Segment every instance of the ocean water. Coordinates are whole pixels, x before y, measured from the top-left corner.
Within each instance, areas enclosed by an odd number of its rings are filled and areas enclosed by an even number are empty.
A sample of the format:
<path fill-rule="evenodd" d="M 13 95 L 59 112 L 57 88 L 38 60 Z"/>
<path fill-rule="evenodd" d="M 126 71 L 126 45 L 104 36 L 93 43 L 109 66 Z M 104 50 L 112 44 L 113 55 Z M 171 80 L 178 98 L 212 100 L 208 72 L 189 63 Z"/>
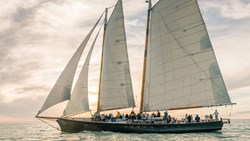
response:
<path fill-rule="evenodd" d="M 9 141 L 9 140 L 24 141 L 28 141 L 32 140 L 36 141 L 65 141 L 70 140 L 103 141 L 166 141 L 179 141 L 177 140 L 184 141 L 207 141 L 205 140 L 214 141 L 219 141 L 223 140 L 234 141 L 245 141 L 250 140 L 250 120 L 232 120 L 230 124 L 224 124 L 223 130 L 215 132 L 201 133 L 196 133 L 174 134 L 128 134 L 108 132 L 96 132 L 84 131 L 80 133 L 63 133 L 45 124 L 41 123 L 27 123 L 9 124 L 3 123 L 5 124 L 0 124 L 0 140 Z"/>

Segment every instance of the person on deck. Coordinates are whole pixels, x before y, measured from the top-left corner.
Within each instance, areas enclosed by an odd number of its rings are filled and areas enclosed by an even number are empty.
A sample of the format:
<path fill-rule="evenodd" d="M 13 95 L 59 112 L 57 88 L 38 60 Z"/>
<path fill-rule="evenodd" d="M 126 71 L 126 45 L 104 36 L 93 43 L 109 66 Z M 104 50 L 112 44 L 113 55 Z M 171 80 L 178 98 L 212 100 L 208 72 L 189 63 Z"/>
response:
<path fill-rule="evenodd" d="M 135 113 L 132 109 L 131 114 L 131 115 L 135 115 Z"/>
<path fill-rule="evenodd" d="M 159 111 L 157 111 L 157 116 L 155 117 L 160 117 L 161 115 Z"/>
<path fill-rule="evenodd" d="M 164 113 L 164 118 L 162 119 L 167 120 L 168 116 L 168 112 L 166 110 Z"/>
<path fill-rule="evenodd" d="M 198 113 L 195 118 L 196 122 L 200 122 L 200 116 L 199 118 Z"/>
<path fill-rule="evenodd" d="M 125 116 L 126 120 L 128 120 L 129 116 L 127 113 Z"/>
<path fill-rule="evenodd" d="M 210 115 L 210 119 L 212 122 L 213 119 L 213 115 L 211 113 Z"/>
<path fill-rule="evenodd" d="M 156 114 L 152 113 L 150 118 L 151 122 L 151 124 L 154 124 L 155 115 Z"/>
<path fill-rule="evenodd" d="M 105 119 L 105 115 L 103 114 L 102 113 L 100 117 L 101 121 L 103 121 L 104 123 Z"/>
<path fill-rule="evenodd" d="M 132 114 L 132 111 L 130 117 L 133 122 L 136 118 L 136 116 L 134 112 Z"/>
<path fill-rule="evenodd" d="M 124 113 L 121 115 L 122 121 L 124 121 L 126 120 Z"/>
<path fill-rule="evenodd" d="M 95 112 L 93 117 L 91 117 L 95 120 L 93 121 L 100 121 L 101 119 L 100 113 L 98 111 L 96 112 Z"/>
<path fill-rule="evenodd" d="M 151 115 L 151 120 L 154 120 L 155 116 L 155 114 L 153 112 Z"/>
<path fill-rule="evenodd" d="M 167 123 L 170 123 L 172 118 L 171 117 L 169 114 L 167 118 Z"/>
<path fill-rule="evenodd" d="M 192 119 L 191 115 L 187 115 L 189 116 L 187 118 L 189 123 L 191 123 Z"/>
<path fill-rule="evenodd" d="M 218 120 L 218 116 L 219 114 L 217 110 L 216 109 L 213 115 L 215 115 L 215 119 Z"/>
<path fill-rule="evenodd" d="M 155 113 L 153 112 L 151 115 L 151 117 L 156 117 Z"/>
<path fill-rule="evenodd" d="M 141 120 L 141 114 L 139 113 L 137 113 L 137 120 Z"/>
<path fill-rule="evenodd" d="M 188 120 L 188 114 L 186 114 L 185 117 L 185 121 L 187 124 Z"/>

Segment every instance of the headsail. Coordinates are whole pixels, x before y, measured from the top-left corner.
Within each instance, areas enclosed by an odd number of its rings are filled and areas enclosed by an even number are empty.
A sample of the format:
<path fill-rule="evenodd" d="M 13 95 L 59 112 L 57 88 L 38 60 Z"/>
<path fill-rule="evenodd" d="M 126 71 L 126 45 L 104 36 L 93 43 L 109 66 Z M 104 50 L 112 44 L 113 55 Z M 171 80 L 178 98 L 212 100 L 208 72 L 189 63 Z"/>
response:
<path fill-rule="evenodd" d="M 104 43 L 103 58 L 103 64 L 100 94 L 100 105 L 99 110 L 103 111 L 104 110 L 109 110 L 113 109 L 133 107 L 135 106 L 132 87 L 132 83 L 130 74 L 129 59 L 128 60 L 127 46 L 125 33 L 124 20 L 122 4 L 122 0 L 118 0 L 118 1 L 109 20 L 107 24 L 106 35 Z"/>
<path fill-rule="evenodd" d="M 38 113 L 37 115 L 38 115 L 42 112 L 50 107 L 66 100 L 69 100 L 70 98 L 71 90 L 74 77 L 77 66 L 82 54 L 85 47 L 89 39 L 100 20 L 103 14 L 100 17 L 97 22 L 88 34 L 84 40 L 74 54 L 61 74 L 56 82 L 54 86 L 51 90 L 43 105 L 41 109 Z"/>
<path fill-rule="evenodd" d="M 143 111 L 148 111 L 172 109 L 176 109 L 211 106 L 232 104 L 231 102 L 218 65 L 207 31 L 198 6 L 197 0 L 160 0 L 152 9 L 151 23 L 150 28 L 150 37 L 147 68 L 145 92 L 144 95 Z"/>
<path fill-rule="evenodd" d="M 93 50 L 98 36 L 100 31 L 100 29 L 94 40 L 86 58 L 83 66 L 80 73 L 77 81 L 74 88 L 70 98 L 69 102 L 68 102 L 63 114 L 65 115 L 63 116 L 69 115 L 76 114 L 89 111 L 90 109 L 89 110 L 88 92 L 88 79 L 89 65 L 92 53 Z"/>

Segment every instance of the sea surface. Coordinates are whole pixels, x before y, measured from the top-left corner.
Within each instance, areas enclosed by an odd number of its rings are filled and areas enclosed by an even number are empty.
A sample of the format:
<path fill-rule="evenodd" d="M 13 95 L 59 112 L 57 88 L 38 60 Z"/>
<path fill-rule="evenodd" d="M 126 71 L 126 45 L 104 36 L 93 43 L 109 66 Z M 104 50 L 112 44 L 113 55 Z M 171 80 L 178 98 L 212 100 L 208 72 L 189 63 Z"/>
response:
<path fill-rule="evenodd" d="M 196 133 L 174 134 L 128 134 L 108 132 L 96 132 L 84 131 L 80 133 L 62 133 L 56 129 L 55 129 L 48 125 L 43 123 L 15 123 L 10 124 L 4 123 L 0 124 L 0 140 L 9 141 L 9 140 L 24 141 L 36 140 L 39 141 L 64 141 L 71 140 L 102 141 L 166 141 L 179 141 L 177 140 L 184 141 L 207 141 L 205 140 L 214 141 L 219 141 L 223 140 L 234 141 L 250 141 L 250 120 L 232 120 L 230 124 L 225 124 L 222 131 L 211 132 L 207 133 Z"/>

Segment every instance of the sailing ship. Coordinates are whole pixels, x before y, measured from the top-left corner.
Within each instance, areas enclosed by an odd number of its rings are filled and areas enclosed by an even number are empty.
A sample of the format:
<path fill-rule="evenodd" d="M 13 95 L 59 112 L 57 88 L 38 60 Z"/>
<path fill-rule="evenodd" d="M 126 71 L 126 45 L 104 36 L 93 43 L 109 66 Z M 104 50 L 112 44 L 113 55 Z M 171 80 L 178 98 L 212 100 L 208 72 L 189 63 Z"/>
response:
<path fill-rule="evenodd" d="M 148 9 L 146 33 L 145 48 L 143 67 L 140 112 L 148 112 L 198 108 L 231 105 L 233 104 L 230 99 L 214 53 L 206 27 L 199 8 L 197 0 L 160 0 L 153 6 L 150 0 L 145 0 L 148 4 Z M 92 54 L 100 29 L 99 30 L 90 48 L 73 90 L 71 92 L 74 76 L 81 56 L 92 34 L 104 15 L 104 26 L 99 85 L 97 109 L 98 113 L 117 109 L 134 108 L 135 106 L 131 77 L 124 23 L 123 4 L 122 0 L 118 0 L 109 19 L 107 17 L 108 9 L 106 9 L 76 51 L 59 77 L 36 117 L 40 119 L 47 119 L 51 118 L 40 116 L 41 113 L 53 106 L 64 101 L 69 100 L 62 116 L 55 118 L 59 125 L 62 132 L 68 132 L 73 133 L 85 130 L 96 131 L 107 131 L 127 133 L 175 133 L 198 132 L 212 131 L 221 130 L 224 123 L 222 119 L 200 122 L 181 123 L 149 122 L 102 122 L 84 118 L 71 118 L 75 115 L 90 111 L 88 97 L 88 86 L 89 66 Z"/>

